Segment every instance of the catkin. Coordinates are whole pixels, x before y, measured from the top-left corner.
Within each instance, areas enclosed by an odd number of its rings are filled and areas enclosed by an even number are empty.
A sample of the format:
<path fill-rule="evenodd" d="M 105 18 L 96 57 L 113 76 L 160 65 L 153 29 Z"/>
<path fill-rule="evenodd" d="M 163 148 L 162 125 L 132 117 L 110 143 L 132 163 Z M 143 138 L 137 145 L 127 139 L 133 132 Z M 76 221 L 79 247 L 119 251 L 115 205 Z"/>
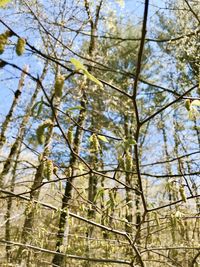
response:
<path fill-rule="evenodd" d="M 19 57 L 20 56 L 24 53 L 25 49 L 25 45 L 26 43 L 25 39 L 21 38 L 18 38 L 18 40 L 16 46 L 16 53 Z"/>
<path fill-rule="evenodd" d="M 5 45 L 7 44 L 8 40 L 8 35 L 5 33 L 7 32 L 0 34 L 0 54 L 3 54 L 5 49 Z"/>
<path fill-rule="evenodd" d="M 177 217 L 175 215 L 171 214 L 170 216 L 170 220 L 172 229 L 175 229 L 177 226 Z"/>
<path fill-rule="evenodd" d="M 62 93 L 65 79 L 66 78 L 62 75 L 57 75 L 55 82 L 54 88 L 55 92 L 55 96 L 58 97 L 62 97 Z"/>
<path fill-rule="evenodd" d="M 188 98 L 185 102 L 185 107 L 189 112 L 190 110 L 190 100 Z"/>
<path fill-rule="evenodd" d="M 124 159 L 121 155 L 118 159 L 119 165 L 119 166 L 123 171 L 125 168 L 125 164 Z"/>
<path fill-rule="evenodd" d="M 158 226 L 160 225 L 160 221 L 158 215 L 158 213 L 156 212 L 154 212 L 155 219 Z"/>
<path fill-rule="evenodd" d="M 116 205 L 115 200 L 114 192 L 113 191 L 109 191 L 109 195 L 110 201 L 111 206 L 114 207 Z"/>
<path fill-rule="evenodd" d="M 125 159 L 126 167 L 126 171 L 132 171 L 133 165 L 132 157 L 130 153 L 128 152 L 126 155 L 126 161 Z"/>
<path fill-rule="evenodd" d="M 71 127 L 70 126 L 67 133 L 67 137 L 70 145 L 74 144 L 73 143 L 73 128 Z"/>
<path fill-rule="evenodd" d="M 58 168 L 59 167 L 54 166 L 53 169 L 53 173 L 56 174 L 57 174 Z"/>
<path fill-rule="evenodd" d="M 49 160 L 49 159 L 45 162 L 46 172 L 46 176 L 48 180 L 52 180 L 51 179 L 53 175 L 53 172 L 54 168 L 52 160 Z"/>
<path fill-rule="evenodd" d="M 13 32 L 9 30 L 6 30 L 4 34 L 8 37 L 12 37 L 13 36 Z"/>
<path fill-rule="evenodd" d="M 0 35 L 0 44 L 4 44 L 3 45 L 7 44 L 8 38 L 8 36 L 6 32 L 1 34 Z"/>
<path fill-rule="evenodd" d="M 99 150 L 99 142 L 97 136 L 95 134 L 91 134 L 93 135 L 90 137 L 91 143 L 91 147 L 93 152 L 94 151 L 95 152 Z"/>
<path fill-rule="evenodd" d="M 184 188 L 182 185 L 179 189 L 179 192 L 182 199 L 182 201 L 186 202 L 187 200 Z"/>
<path fill-rule="evenodd" d="M 45 141 L 45 128 L 52 126 L 53 124 L 51 120 L 47 120 L 45 121 L 40 125 L 39 126 L 36 131 L 36 133 L 37 139 L 39 144 L 43 144 Z"/>
<path fill-rule="evenodd" d="M 39 144 L 43 144 L 45 142 L 44 129 L 45 129 L 43 125 L 40 125 L 36 131 L 36 133 L 37 139 Z"/>
<path fill-rule="evenodd" d="M 0 43 L 0 54 L 3 54 L 5 49 L 5 45 L 4 45 Z"/>

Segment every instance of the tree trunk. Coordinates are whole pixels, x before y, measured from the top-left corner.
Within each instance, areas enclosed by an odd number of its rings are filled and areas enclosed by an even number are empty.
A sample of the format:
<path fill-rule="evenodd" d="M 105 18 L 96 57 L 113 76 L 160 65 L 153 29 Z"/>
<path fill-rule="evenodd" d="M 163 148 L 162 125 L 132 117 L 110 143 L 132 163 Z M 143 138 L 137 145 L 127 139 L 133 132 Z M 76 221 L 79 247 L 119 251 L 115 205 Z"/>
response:
<path fill-rule="evenodd" d="M 8 113 L 4 121 L 1 126 L 0 141 L 0 152 L 3 146 L 6 142 L 6 138 L 5 134 L 7 130 L 10 123 L 11 123 L 13 114 L 17 105 L 19 101 L 22 89 L 23 88 L 26 75 L 23 71 L 21 74 L 21 76 L 18 85 L 18 87 L 14 94 L 14 98 L 12 104 Z M 26 65 L 23 70 L 26 72 L 28 71 L 28 67 Z"/>
<path fill-rule="evenodd" d="M 58 227 L 59 229 L 57 233 L 56 251 L 60 253 L 60 247 L 63 243 L 65 237 L 64 236 L 67 219 L 67 214 L 66 209 L 67 209 L 69 205 L 69 201 L 72 197 L 72 192 L 74 180 L 73 176 L 75 175 L 75 169 L 74 167 L 76 162 L 76 158 L 72 153 L 70 160 L 70 162 L 69 167 L 70 167 L 72 171 L 66 182 L 64 194 L 62 200 L 61 212 L 59 220 L 59 225 Z M 79 154 L 80 146 L 82 140 L 83 132 L 82 127 L 84 127 L 84 125 L 86 117 L 86 104 L 87 99 L 85 94 L 84 92 L 83 97 L 84 98 L 80 103 L 82 108 L 80 111 L 79 115 L 78 124 L 80 126 L 77 126 L 74 141 L 74 145 L 73 149 L 76 154 Z M 56 254 L 53 258 L 52 262 L 52 266 L 62 266 L 62 263 L 64 259 L 64 255 Z"/>
<path fill-rule="evenodd" d="M 38 84 L 37 83 L 36 88 L 26 109 L 25 114 L 22 120 L 21 124 L 19 128 L 18 134 L 12 146 L 9 154 L 3 166 L 2 172 L 0 174 L 0 184 L 2 187 L 4 178 L 9 172 L 12 166 L 13 160 L 15 157 L 17 153 L 19 147 L 24 138 L 26 130 L 26 126 L 30 118 L 32 109 L 35 103 L 35 101 L 40 90 L 40 85 Z M 42 74 L 40 79 L 43 80 L 45 76 L 46 72 L 46 67 L 45 67 Z"/>
<path fill-rule="evenodd" d="M 60 247 L 63 243 L 64 235 L 66 224 L 66 211 L 65 211 L 69 204 L 69 200 L 71 199 L 74 179 L 72 178 L 75 173 L 74 167 L 76 162 L 76 157 L 72 154 L 71 153 L 70 165 L 68 166 L 72 168 L 72 177 L 69 177 L 66 184 L 65 189 L 65 191 L 62 200 L 62 209 L 59 221 L 59 229 L 57 233 L 56 251 L 60 253 Z M 87 98 L 86 93 L 84 87 L 85 87 L 85 83 L 83 82 L 82 90 L 83 94 L 82 100 L 80 103 L 82 109 L 79 114 L 78 125 L 76 129 L 75 137 L 74 142 L 74 150 L 76 154 L 79 154 L 80 146 L 82 141 L 83 131 L 82 127 L 84 126 L 86 120 L 87 110 Z M 85 5 L 85 9 L 88 15 L 88 19 L 90 23 L 91 29 L 91 34 L 89 48 L 88 50 L 90 58 L 93 58 L 93 54 L 95 50 L 95 38 L 96 32 L 99 16 L 99 14 L 101 7 L 103 1 L 101 0 L 99 5 L 96 7 L 95 22 L 92 19 L 90 8 L 89 5 L 88 0 L 83 1 Z M 57 254 L 53 257 L 52 264 L 52 266 L 62 266 L 63 260 L 64 260 L 64 256 Z M 92 67 L 88 67 L 88 71 L 92 71 Z"/>
<path fill-rule="evenodd" d="M 5 219 L 6 219 L 5 232 L 5 240 L 9 241 L 13 241 L 11 239 L 11 228 L 12 230 L 10 223 L 11 214 L 13 198 L 12 197 L 8 197 L 7 204 L 7 209 Z M 21 147 L 22 143 L 21 143 L 18 149 L 15 161 L 12 172 L 12 177 L 10 187 L 10 192 L 14 192 L 15 184 L 16 179 L 18 162 L 20 155 Z M 9 263 L 12 262 L 11 247 L 10 245 L 6 245 L 7 262 Z"/>

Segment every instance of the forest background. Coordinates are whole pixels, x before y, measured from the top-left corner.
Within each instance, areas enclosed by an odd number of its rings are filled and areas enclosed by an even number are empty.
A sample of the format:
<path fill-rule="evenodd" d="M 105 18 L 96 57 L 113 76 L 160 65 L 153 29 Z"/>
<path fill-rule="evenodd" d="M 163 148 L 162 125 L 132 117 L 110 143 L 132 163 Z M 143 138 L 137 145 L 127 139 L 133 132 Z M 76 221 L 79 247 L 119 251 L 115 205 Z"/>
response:
<path fill-rule="evenodd" d="M 35 0 L 12 1 L 0 0 L 0 85 L 0 204 L 1 208 L 0 227 L 0 266 L 108 266 L 157 267 L 161 266 L 194 267 L 200 266 L 200 190 L 200 156 L 199 112 L 200 100 L 199 75 L 200 61 L 200 2 L 192 0 L 141 1 L 115 0 L 51 0 L 47 1 Z"/>

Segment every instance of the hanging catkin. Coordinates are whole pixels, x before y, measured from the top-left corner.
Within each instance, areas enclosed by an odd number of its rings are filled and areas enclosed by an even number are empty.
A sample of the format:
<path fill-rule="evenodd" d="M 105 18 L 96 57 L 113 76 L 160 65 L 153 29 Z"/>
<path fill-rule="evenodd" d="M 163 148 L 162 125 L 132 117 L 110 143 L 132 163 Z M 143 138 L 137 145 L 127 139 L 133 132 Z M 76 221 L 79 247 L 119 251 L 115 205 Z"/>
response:
<path fill-rule="evenodd" d="M 190 100 L 188 98 L 185 102 L 185 107 L 189 112 L 190 108 Z"/>
<path fill-rule="evenodd" d="M 26 43 L 25 39 L 21 38 L 18 38 L 18 40 L 16 46 L 16 53 L 19 57 L 20 56 L 24 53 L 25 49 L 25 45 Z"/>
<path fill-rule="evenodd" d="M 36 131 L 36 133 L 37 139 L 39 144 L 43 144 L 45 141 L 45 128 L 52 126 L 53 126 L 53 125 L 52 121 L 48 119 L 48 120 L 45 121 L 41 124 L 39 126 Z"/>
<path fill-rule="evenodd" d="M 182 199 L 182 201 L 186 202 L 187 200 L 184 188 L 185 187 L 181 185 L 179 189 L 179 192 Z"/>
<path fill-rule="evenodd" d="M 7 31 L 1 34 L 0 35 L 0 54 L 3 54 L 5 49 L 5 46 L 8 42 L 8 37 L 12 36 L 10 35 L 10 31 Z"/>
<path fill-rule="evenodd" d="M 90 138 L 91 146 L 93 152 L 95 152 L 99 150 L 99 142 L 97 137 L 96 134 L 92 134 Z"/>
<path fill-rule="evenodd" d="M 74 144 L 73 143 L 73 127 L 69 127 L 67 134 L 67 137 L 70 145 Z"/>
<path fill-rule="evenodd" d="M 53 175 L 53 172 L 54 168 L 52 160 L 49 160 L 49 159 L 45 162 L 46 172 L 46 176 L 48 180 L 52 180 L 51 179 Z"/>
<path fill-rule="evenodd" d="M 62 93 L 64 85 L 65 78 L 64 76 L 59 74 L 60 75 L 57 75 L 55 82 L 54 88 L 55 92 L 55 96 L 58 97 L 62 97 Z"/>
<path fill-rule="evenodd" d="M 132 157 L 130 153 L 128 152 L 126 155 L 126 161 L 125 159 L 126 167 L 126 171 L 132 171 L 133 166 Z"/>

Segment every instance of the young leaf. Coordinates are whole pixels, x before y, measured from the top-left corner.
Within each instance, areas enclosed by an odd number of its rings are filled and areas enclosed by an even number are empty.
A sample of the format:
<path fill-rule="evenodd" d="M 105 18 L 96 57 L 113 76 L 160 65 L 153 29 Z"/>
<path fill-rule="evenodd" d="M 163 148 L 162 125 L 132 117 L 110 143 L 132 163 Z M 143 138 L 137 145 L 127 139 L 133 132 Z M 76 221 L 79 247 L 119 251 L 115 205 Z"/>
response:
<path fill-rule="evenodd" d="M 42 101 L 40 101 L 36 102 L 33 106 L 31 112 L 32 110 L 32 114 L 34 114 L 35 109 L 38 107 L 41 102 Z"/>
<path fill-rule="evenodd" d="M 105 189 L 104 188 L 100 188 L 97 192 L 94 198 L 94 202 L 96 202 L 97 199 L 101 198 L 104 194 Z"/>
<path fill-rule="evenodd" d="M 72 107 L 67 110 L 67 111 L 80 110 L 85 109 L 81 106 L 74 106 L 76 107 Z"/>
<path fill-rule="evenodd" d="M 191 107 L 188 114 L 189 114 L 189 119 L 193 120 L 194 119 L 198 117 L 199 115 L 199 113 L 196 107 L 192 106 Z"/>
<path fill-rule="evenodd" d="M 193 102 L 192 100 L 191 106 L 200 106 L 200 100 L 194 100 Z"/>
<path fill-rule="evenodd" d="M 82 70 L 86 77 L 100 86 L 103 87 L 103 84 L 91 74 L 88 71 L 80 61 L 74 58 L 71 58 L 70 61 L 75 67 L 75 68 L 77 71 Z"/>
<path fill-rule="evenodd" d="M 96 136 L 102 141 L 104 142 L 108 142 L 107 138 L 104 136 L 100 135 Z"/>
<path fill-rule="evenodd" d="M 101 87 L 103 87 L 103 84 L 91 74 L 86 70 L 83 70 L 83 71 L 87 78 L 99 85 Z"/>
<path fill-rule="evenodd" d="M 136 145 L 138 143 L 134 140 L 136 139 L 131 138 L 130 137 L 127 141 L 129 145 Z"/>
<path fill-rule="evenodd" d="M 43 101 L 43 97 L 41 97 L 41 100 L 35 103 L 33 107 L 32 108 L 32 115 L 37 117 L 41 114 L 43 107 L 44 102 Z"/>
<path fill-rule="evenodd" d="M 41 113 L 43 108 L 43 101 L 40 101 L 39 106 L 38 104 L 37 116 L 36 114 L 37 118 Z"/>
<path fill-rule="evenodd" d="M 86 69 L 82 63 L 78 60 L 74 58 L 71 58 L 70 61 L 75 67 L 76 70 L 86 70 Z"/>
<path fill-rule="evenodd" d="M 125 149 L 127 149 L 133 145 L 136 145 L 137 143 L 134 138 L 129 138 L 124 140 L 124 145 Z"/>

